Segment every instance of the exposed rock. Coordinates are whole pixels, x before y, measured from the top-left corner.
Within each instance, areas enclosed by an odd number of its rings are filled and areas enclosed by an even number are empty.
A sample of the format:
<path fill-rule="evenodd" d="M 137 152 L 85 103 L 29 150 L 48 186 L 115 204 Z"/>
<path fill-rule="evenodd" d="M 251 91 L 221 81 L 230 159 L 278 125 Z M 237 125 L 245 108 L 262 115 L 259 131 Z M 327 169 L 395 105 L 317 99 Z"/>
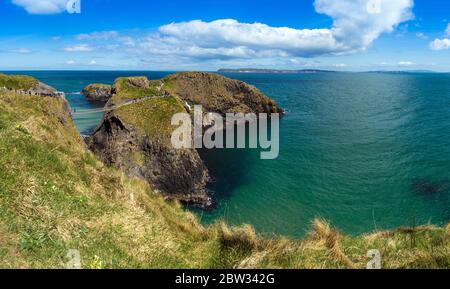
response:
<path fill-rule="evenodd" d="M 128 80 L 129 83 L 134 86 L 140 88 L 149 88 L 149 80 L 145 77 L 129 77 Z"/>
<path fill-rule="evenodd" d="M 98 102 L 104 102 L 106 103 L 112 97 L 113 93 L 113 89 L 111 85 L 99 84 L 92 84 L 85 87 L 82 91 L 82 92 L 86 97 L 89 101 Z"/>
<path fill-rule="evenodd" d="M 41 82 L 37 82 L 39 83 L 29 91 L 37 94 L 46 95 L 53 95 L 56 93 L 56 89 L 48 85 Z"/>
<path fill-rule="evenodd" d="M 38 95 L 42 96 L 59 97 L 64 97 L 64 94 L 58 91 L 52 87 L 39 81 L 33 77 L 25 75 L 10 75 L 0 74 L 0 89 L 10 91 L 21 94 Z"/>
<path fill-rule="evenodd" d="M 174 128 L 171 124 L 172 117 L 175 113 L 187 111 L 187 106 L 200 104 L 204 106 L 204 110 L 224 114 L 228 112 L 283 113 L 274 101 L 265 96 L 254 87 L 237 80 L 232 80 L 218 75 L 205 73 L 181 73 L 167 77 L 160 81 L 151 81 L 142 77 L 118 78 L 115 83 L 116 92 L 109 101 L 107 105 L 115 104 L 116 109 L 106 114 L 101 124 L 87 140 L 88 147 L 105 163 L 120 169 L 130 176 L 145 179 L 153 189 L 161 192 L 169 199 L 176 199 L 186 203 L 197 205 L 203 208 L 210 208 L 213 204 L 212 199 L 206 188 L 210 179 L 208 170 L 197 151 L 193 149 L 173 149 L 170 139 Z"/>
<path fill-rule="evenodd" d="M 141 129 L 127 123 L 121 119 L 120 115 L 109 113 L 105 117 L 101 125 L 87 141 L 89 148 L 105 163 L 120 169 L 131 177 L 135 177 L 147 180 L 152 189 L 164 193 L 168 199 L 176 199 L 186 203 L 197 205 L 206 209 L 213 205 L 212 199 L 205 191 L 206 185 L 209 180 L 209 174 L 203 162 L 195 150 L 175 150 L 170 144 L 155 137 L 146 135 Z"/>
<path fill-rule="evenodd" d="M 217 74 L 198 72 L 185 72 L 172 75 L 167 77 L 163 80 L 165 84 L 164 88 L 171 93 L 179 97 L 189 104 L 199 104 L 203 106 L 204 111 L 222 113 L 220 114 L 241 112 L 244 113 L 279 113 L 283 114 L 284 112 L 274 101 L 263 94 L 256 88 L 244 82 L 227 78 Z"/>

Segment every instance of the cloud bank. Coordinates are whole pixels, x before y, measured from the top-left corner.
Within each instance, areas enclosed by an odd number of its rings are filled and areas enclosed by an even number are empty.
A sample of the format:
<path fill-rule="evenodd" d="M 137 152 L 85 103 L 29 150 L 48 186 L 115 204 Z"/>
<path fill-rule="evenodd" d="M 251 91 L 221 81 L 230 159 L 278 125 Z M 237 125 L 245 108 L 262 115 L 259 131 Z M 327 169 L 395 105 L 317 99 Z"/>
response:
<path fill-rule="evenodd" d="M 33 14 L 55 14 L 60 13 L 66 10 L 67 0 L 12 0 L 12 3 L 19 6 L 24 8 L 28 13 Z"/>
<path fill-rule="evenodd" d="M 397 25 L 414 17 L 412 12 L 413 0 L 315 0 L 314 5 L 317 12 L 330 16 L 333 20 L 333 28 L 317 29 L 297 29 L 286 27 L 272 27 L 262 23 L 242 23 L 232 19 L 224 19 L 208 22 L 197 20 L 187 22 L 173 23 L 160 27 L 158 37 L 150 37 L 144 45 L 154 51 L 159 45 L 165 49 L 169 46 L 184 52 L 189 56 L 204 55 L 230 57 L 284 56 L 299 57 L 310 57 L 329 54 L 336 55 L 366 50 L 383 33 L 392 32 Z M 370 10 L 369 5 L 374 1 L 379 5 L 376 10 Z"/>
<path fill-rule="evenodd" d="M 413 12 L 414 0 L 315 0 L 313 4 L 316 12 L 330 17 L 333 21 L 332 26 L 319 29 L 297 29 L 289 27 L 275 27 L 262 23 L 245 23 L 232 19 L 220 19 L 209 22 L 198 20 L 166 24 L 160 27 L 156 31 L 145 36 L 122 35 L 115 31 L 103 31 L 77 35 L 75 39 L 89 44 L 76 44 L 62 49 L 67 52 L 88 52 L 101 49 L 114 50 L 144 60 L 157 59 L 163 63 L 164 59 L 175 58 L 180 62 L 197 62 L 203 60 L 226 61 L 232 59 L 241 60 L 252 59 L 282 59 L 289 61 L 293 59 L 313 57 L 327 55 L 337 55 L 348 54 L 366 50 L 384 33 L 390 33 L 400 24 L 414 18 Z M 11 0 L 15 4 L 24 7 L 29 13 L 42 14 L 58 13 L 64 11 L 67 0 Z"/>

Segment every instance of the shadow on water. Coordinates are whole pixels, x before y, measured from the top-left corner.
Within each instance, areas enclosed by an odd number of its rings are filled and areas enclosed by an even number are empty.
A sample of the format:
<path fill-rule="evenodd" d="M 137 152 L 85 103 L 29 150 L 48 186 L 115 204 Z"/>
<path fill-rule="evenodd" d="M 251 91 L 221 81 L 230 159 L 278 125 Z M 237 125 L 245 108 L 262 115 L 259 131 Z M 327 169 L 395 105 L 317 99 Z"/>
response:
<path fill-rule="evenodd" d="M 212 181 L 208 188 L 210 190 L 214 193 L 218 201 L 224 200 L 228 199 L 237 188 L 244 186 L 250 182 L 251 171 L 255 164 L 260 161 L 261 148 L 249 149 L 250 138 L 249 127 L 247 123 L 245 126 L 245 149 L 230 148 L 222 149 L 202 149 L 198 150 L 200 156 L 209 170 L 211 175 Z M 234 131 L 235 147 L 237 147 L 237 125 Z M 224 133 L 223 138 L 224 144 L 227 141 L 226 134 Z M 253 137 L 259 138 L 259 134 Z"/>
<path fill-rule="evenodd" d="M 437 206 L 441 207 L 440 211 L 442 216 L 443 224 L 450 222 L 450 180 L 434 180 L 431 178 L 417 178 L 412 181 L 411 186 L 411 190 L 416 194 L 423 197 L 428 201 L 435 201 Z"/>
<path fill-rule="evenodd" d="M 447 192 L 450 190 L 450 181 L 448 180 L 439 181 L 435 181 L 431 179 L 425 178 L 414 179 L 411 185 L 412 190 L 416 193 L 423 196 L 437 196 Z"/>
<path fill-rule="evenodd" d="M 209 189 L 214 192 L 215 196 L 218 200 L 218 201 L 229 198 L 234 190 L 239 187 L 244 185 L 249 181 L 249 177 L 252 166 L 259 156 L 258 152 L 254 150 L 244 149 L 200 149 L 199 153 L 210 172 L 212 179 Z"/>

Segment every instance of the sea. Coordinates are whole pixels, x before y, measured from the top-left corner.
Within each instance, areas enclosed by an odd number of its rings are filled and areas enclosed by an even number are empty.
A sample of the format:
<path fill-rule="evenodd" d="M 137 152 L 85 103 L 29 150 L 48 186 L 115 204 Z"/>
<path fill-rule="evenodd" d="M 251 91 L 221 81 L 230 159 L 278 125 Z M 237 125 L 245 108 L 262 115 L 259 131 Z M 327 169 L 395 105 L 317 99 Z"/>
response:
<path fill-rule="evenodd" d="M 405 226 L 413 226 L 430 223 L 440 225 L 450 222 L 450 74 L 426 73 L 377 73 L 250 74 L 224 74 L 225 76 L 244 81 L 255 86 L 278 103 L 287 112 L 280 124 L 280 155 L 275 160 L 261 160 L 259 150 L 240 149 L 201 151 L 202 155 L 210 170 L 214 180 L 210 187 L 217 199 L 217 208 L 211 211 L 201 211 L 194 208 L 186 208 L 197 214 L 203 223 L 208 224 L 221 219 L 232 225 L 251 224 L 262 235 L 283 235 L 299 239 L 306 234 L 315 218 L 325 219 L 341 231 L 353 235 Z M 117 77 L 144 75 L 154 80 L 163 77 L 173 72 L 99 71 L 23 71 L 18 73 L 31 75 L 65 93 L 73 110 L 94 110 L 100 106 L 87 101 L 80 91 L 87 85 L 93 83 L 112 84 Z M 81 134 L 89 135 L 103 118 L 102 113 L 75 115 L 74 120 Z"/>

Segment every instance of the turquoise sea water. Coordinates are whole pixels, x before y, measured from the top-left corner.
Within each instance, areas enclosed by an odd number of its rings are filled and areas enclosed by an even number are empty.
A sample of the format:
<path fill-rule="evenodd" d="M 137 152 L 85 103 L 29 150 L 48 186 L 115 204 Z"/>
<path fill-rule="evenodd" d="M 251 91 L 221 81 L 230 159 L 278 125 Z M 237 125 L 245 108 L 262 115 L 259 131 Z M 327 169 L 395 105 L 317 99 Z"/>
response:
<path fill-rule="evenodd" d="M 313 74 L 225 74 L 227 76 L 251 83 L 276 100 L 287 112 L 280 125 L 280 157 L 275 160 L 260 160 L 258 150 L 222 150 L 202 152 L 216 180 L 211 186 L 218 198 L 218 208 L 210 212 L 197 212 L 206 224 L 223 217 L 230 224 L 251 223 L 259 232 L 270 234 L 274 233 L 297 237 L 304 234 L 313 218 L 320 217 L 330 220 L 336 227 L 350 234 L 357 234 L 378 229 L 387 229 L 416 222 L 442 224 L 450 221 L 450 74 L 326 73 Z M 25 72 L 65 92 L 78 92 L 86 85 L 93 82 L 112 83 L 116 77 L 127 75 L 146 75 L 153 79 L 163 77 L 168 72 Z M 102 115 L 95 114 L 74 119 L 82 134 L 87 134 L 97 125 Z M 94 108 L 80 94 L 67 94 L 73 108 L 79 109 Z"/>

